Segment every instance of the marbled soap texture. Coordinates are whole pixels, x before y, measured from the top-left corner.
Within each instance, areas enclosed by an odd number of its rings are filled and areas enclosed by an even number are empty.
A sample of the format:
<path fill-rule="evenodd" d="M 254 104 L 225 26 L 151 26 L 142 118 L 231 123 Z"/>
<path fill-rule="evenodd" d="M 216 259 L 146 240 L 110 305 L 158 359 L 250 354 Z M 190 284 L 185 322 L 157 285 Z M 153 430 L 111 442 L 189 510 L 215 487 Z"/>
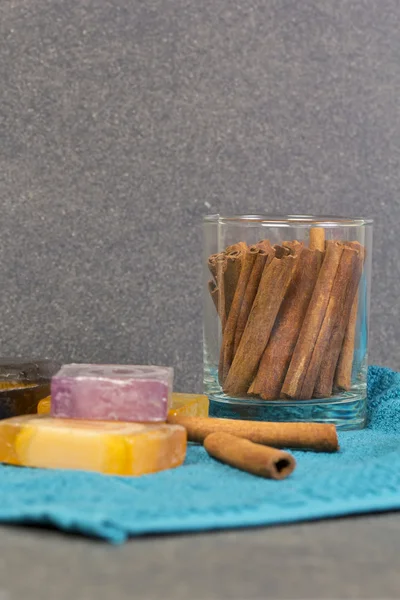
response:
<path fill-rule="evenodd" d="M 172 404 L 168 415 L 190 416 L 207 417 L 209 414 L 209 400 L 206 395 L 182 393 L 172 393 Z"/>
<path fill-rule="evenodd" d="M 57 419 L 47 416 L 29 415 L 0 421 L 0 462 L 22 466 L 48 468 L 97 471 L 105 474 L 124 475 L 141 475 L 179 466 L 183 463 L 186 451 L 186 430 L 179 425 L 122 423 L 61 419 Z"/>
<path fill-rule="evenodd" d="M 144 422 L 161 422 L 166 420 L 172 391 L 173 369 L 168 367 L 119 365 L 73 364 L 64 365 L 58 373 L 53 377 L 51 387 L 51 413 L 53 417 L 102 420 L 110 420 Z"/>
<path fill-rule="evenodd" d="M 194 416 L 206 417 L 209 413 L 209 401 L 207 396 L 198 394 L 176 393 L 172 393 L 172 403 L 167 415 Z M 37 414 L 49 414 L 51 411 L 51 397 L 49 396 L 39 401 L 37 408 Z"/>

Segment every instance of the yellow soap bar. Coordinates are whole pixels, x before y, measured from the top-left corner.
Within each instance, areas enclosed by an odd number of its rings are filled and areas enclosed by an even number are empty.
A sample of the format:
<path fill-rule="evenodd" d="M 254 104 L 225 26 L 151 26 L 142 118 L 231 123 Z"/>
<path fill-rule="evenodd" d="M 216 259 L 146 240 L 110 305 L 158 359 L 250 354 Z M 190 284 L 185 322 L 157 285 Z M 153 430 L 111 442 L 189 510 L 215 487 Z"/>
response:
<path fill-rule="evenodd" d="M 172 393 L 172 405 L 168 415 L 195 416 L 207 417 L 209 413 L 209 401 L 207 396 L 194 394 L 180 393 Z M 37 410 L 38 414 L 49 414 L 50 412 L 51 402 L 50 395 L 39 402 Z"/>
<path fill-rule="evenodd" d="M 183 393 L 172 393 L 172 405 L 169 411 L 169 416 L 189 416 L 208 417 L 209 411 L 209 401 L 207 396 L 203 395 Z"/>
<path fill-rule="evenodd" d="M 35 386 L 35 384 L 31 382 L 9 381 L 0 381 L 0 390 L 7 390 L 19 388 L 18 389 L 33 387 Z"/>
<path fill-rule="evenodd" d="M 140 475 L 177 467 L 183 463 L 186 452 L 186 431 L 182 426 L 162 424 L 148 424 L 60 419 L 44 415 L 26 415 L 0 421 L 0 462 L 22 466 L 61 469 L 87 470 L 116 475 Z"/>
<path fill-rule="evenodd" d="M 50 413 L 51 405 L 51 396 L 48 396 L 39 401 L 37 408 L 37 413 L 40 414 L 48 414 Z"/>

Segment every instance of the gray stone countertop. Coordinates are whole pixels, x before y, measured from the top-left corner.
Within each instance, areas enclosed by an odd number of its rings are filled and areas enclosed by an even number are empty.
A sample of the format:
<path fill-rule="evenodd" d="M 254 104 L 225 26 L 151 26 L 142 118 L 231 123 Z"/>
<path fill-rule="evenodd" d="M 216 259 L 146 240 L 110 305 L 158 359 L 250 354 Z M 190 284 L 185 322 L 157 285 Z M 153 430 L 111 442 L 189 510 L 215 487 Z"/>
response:
<path fill-rule="evenodd" d="M 276 527 L 168 536 L 153 536 L 133 539 L 122 546 L 112 546 L 106 543 L 48 530 L 8 526 L 1 527 L 0 600 L 55 600 L 106 600 L 113 599 L 158 600 L 260 600 L 268 597 L 274 600 L 305 599 L 396 599 L 400 594 L 399 548 L 400 544 L 400 518 L 396 513 Z"/>

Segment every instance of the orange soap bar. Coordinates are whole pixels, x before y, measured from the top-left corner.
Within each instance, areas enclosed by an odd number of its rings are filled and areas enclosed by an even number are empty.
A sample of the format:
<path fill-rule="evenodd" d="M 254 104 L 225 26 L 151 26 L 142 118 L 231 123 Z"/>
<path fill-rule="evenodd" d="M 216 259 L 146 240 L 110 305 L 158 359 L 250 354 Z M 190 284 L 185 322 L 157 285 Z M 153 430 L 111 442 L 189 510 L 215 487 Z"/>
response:
<path fill-rule="evenodd" d="M 36 413 L 39 401 L 50 393 L 50 388 L 49 384 L 41 384 L 25 385 L 23 382 L 22 387 L 8 387 L 7 389 L 0 385 L 0 419 L 5 419 L 21 415 L 32 414 Z"/>
<path fill-rule="evenodd" d="M 37 408 L 37 413 L 40 414 L 48 414 L 50 413 L 51 405 L 51 397 L 50 395 L 45 398 L 39 401 Z"/>
<path fill-rule="evenodd" d="M 21 466 L 95 471 L 106 474 L 121 475 L 142 475 L 176 467 L 183 463 L 186 452 L 186 431 L 182 426 L 162 424 L 142 424 L 129 422 L 112 422 L 59 419 L 44 415 L 27 415 L 0 421 L 0 462 Z"/>
<path fill-rule="evenodd" d="M 52 360 L 42 359 L 37 360 L 36 359 L 12 358 L 0 358 L 0 419 L 12 418 L 16 416 L 36 413 L 39 401 L 50 394 L 50 381 L 52 377 L 59 369 L 60 365 Z"/>
<path fill-rule="evenodd" d="M 172 405 L 168 415 L 192 416 L 207 417 L 209 413 L 209 401 L 207 396 L 201 395 L 182 393 L 172 393 Z M 38 414 L 50 414 L 51 402 L 50 395 L 39 402 L 37 410 Z"/>
<path fill-rule="evenodd" d="M 20 389 L 32 387 L 35 385 L 30 382 L 8 381 L 0 381 L 0 390 Z"/>
<path fill-rule="evenodd" d="M 183 393 L 172 393 L 172 405 L 169 411 L 169 416 L 189 416 L 208 417 L 209 411 L 209 401 L 207 396 L 203 395 Z"/>

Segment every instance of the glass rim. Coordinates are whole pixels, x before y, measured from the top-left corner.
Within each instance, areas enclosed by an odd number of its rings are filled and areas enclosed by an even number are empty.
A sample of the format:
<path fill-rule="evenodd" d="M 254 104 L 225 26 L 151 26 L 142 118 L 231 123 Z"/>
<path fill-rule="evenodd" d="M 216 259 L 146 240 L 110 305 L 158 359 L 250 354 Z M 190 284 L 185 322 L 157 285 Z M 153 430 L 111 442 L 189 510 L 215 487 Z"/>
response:
<path fill-rule="evenodd" d="M 232 215 L 232 216 L 216 214 L 205 215 L 202 221 L 206 224 L 236 224 L 256 224 L 264 226 L 277 227 L 324 227 L 328 228 L 339 227 L 359 227 L 368 226 L 373 224 L 373 219 L 367 219 L 359 217 L 352 217 L 325 215 L 294 215 L 254 214 Z"/>

